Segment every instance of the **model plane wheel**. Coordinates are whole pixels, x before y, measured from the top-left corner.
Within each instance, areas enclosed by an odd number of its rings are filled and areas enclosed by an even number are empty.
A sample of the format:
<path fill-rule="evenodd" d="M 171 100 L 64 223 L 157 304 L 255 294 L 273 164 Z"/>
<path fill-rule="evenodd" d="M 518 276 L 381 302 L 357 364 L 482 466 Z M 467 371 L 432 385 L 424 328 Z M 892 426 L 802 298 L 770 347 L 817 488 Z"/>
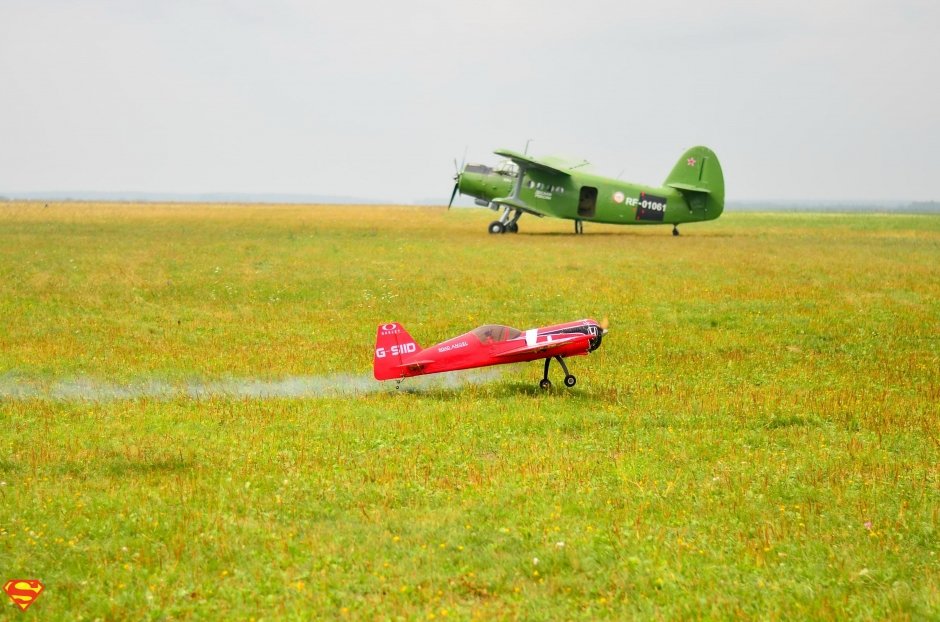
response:
<path fill-rule="evenodd" d="M 514 223 L 509 223 L 506 227 L 506 231 L 510 233 L 517 233 L 518 231 L 518 224 L 513 222 Z"/>
<path fill-rule="evenodd" d="M 551 381 L 547 379 L 542 379 L 539 384 L 540 388 L 544 390 L 548 390 L 550 389 L 552 385 Z"/>
<path fill-rule="evenodd" d="M 488 230 L 490 234 L 501 234 L 505 232 L 505 227 L 500 221 L 494 221 L 489 225 Z"/>
<path fill-rule="evenodd" d="M 568 388 L 575 386 L 575 385 L 577 381 L 575 376 L 568 374 L 564 379 L 564 383 Z"/>
<path fill-rule="evenodd" d="M 672 231 L 672 235 L 675 236 L 679 236 L 680 234 L 678 229 L 677 226 L 674 225 L 674 227 Z"/>

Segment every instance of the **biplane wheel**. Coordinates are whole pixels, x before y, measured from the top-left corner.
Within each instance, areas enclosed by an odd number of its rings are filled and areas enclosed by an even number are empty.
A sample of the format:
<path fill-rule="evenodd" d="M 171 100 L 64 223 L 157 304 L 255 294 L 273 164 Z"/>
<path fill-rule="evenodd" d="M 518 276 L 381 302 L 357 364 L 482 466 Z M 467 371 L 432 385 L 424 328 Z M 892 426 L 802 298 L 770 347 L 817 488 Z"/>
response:
<path fill-rule="evenodd" d="M 514 223 L 509 223 L 506 227 L 506 231 L 510 233 L 517 233 L 518 231 L 518 224 L 513 222 Z"/>
<path fill-rule="evenodd" d="M 505 227 L 500 221 L 494 221 L 489 225 L 488 230 L 490 234 L 501 234 L 505 232 Z"/>
<path fill-rule="evenodd" d="M 675 236 L 679 236 L 680 234 L 678 229 L 677 226 L 674 225 L 674 227 L 672 231 L 672 235 Z"/>
<path fill-rule="evenodd" d="M 575 386 L 575 385 L 577 381 L 575 376 L 568 374 L 564 379 L 564 383 L 568 388 Z"/>
<path fill-rule="evenodd" d="M 546 378 L 546 379 L 541 380 L 539 384 L 540 388 L 544 390 L 548 390 L 550 389 L 552 385 L 551 381 Z"/>

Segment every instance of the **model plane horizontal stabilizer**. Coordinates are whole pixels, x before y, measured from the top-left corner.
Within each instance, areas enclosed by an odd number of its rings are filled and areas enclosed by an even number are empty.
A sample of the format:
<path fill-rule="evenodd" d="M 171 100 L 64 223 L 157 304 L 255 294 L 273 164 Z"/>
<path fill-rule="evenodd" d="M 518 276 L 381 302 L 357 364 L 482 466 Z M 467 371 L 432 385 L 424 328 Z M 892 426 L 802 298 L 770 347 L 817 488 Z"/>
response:
<path fill-rule="evenodd" d="M 435 362 L 436 361 L 430 360 L 423 360 L 419 361 L 411 361 L 405 364 L 398 365 L 398 368 L 405 368 L 414 371 L 422 369 L 422 368 Z"/>

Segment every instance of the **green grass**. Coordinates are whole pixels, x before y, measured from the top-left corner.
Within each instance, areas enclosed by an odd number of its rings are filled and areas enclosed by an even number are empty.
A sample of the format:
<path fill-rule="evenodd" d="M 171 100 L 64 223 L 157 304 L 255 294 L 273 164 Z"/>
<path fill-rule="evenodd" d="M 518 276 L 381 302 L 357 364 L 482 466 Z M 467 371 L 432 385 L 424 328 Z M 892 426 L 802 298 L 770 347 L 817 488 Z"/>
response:
<path fill-rule="evenodd" d="M 0 209 L 0 392 L 0 573 L 6 578 L 41 578 L 47 590 L 25 615 L 5 607 L 6 616 L 76 619 L 331 619 L 596 619 L 601 618 L 932 619 L 940 609 L 940 218 L 928 216 L 733 214 L 670 237 L 668 228 L 586 227 L 586 236 L 569 236 L 570 222 L 523 218 L 520 235 L 487 236 L 488 211 L 405 208 L 84 205 L 11 203 Z M 611 318 L 611 332 L 598 353 L 570 360 L 579 385 L 545 394 L 536 389 L 540 364 L 510 366 L 488 383 L 305 399 L 190 398 L 71 400 L 13 398 L 10 387 L 72 381 L 127 386 L 369 373 L 376 324 L 399 320 L 423 346 L 491 321 L 525 328 L 587 316 Z"/>

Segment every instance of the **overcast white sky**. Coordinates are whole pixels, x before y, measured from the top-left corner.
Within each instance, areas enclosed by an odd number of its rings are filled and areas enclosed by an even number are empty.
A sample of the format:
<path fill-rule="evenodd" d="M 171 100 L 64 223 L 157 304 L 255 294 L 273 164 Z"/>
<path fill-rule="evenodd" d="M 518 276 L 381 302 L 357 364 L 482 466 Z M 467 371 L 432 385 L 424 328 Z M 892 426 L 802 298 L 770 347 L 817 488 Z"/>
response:
<path fill-rule="evenodd" d="M 792 0 L 781 2 L 478 0 L 457 3 L 432 0 L 364 1 L 0 0 L 0 192 L 80 190 L 99 191 L 295 193 L 347 195 L 404 201 L 450 195 L 454 158 L 496 163 L 493 148 L 522 148 L 531 137 L 530 153 L 588 158 L 599 172 L 638 182 L 660 184 L 684 149 L 697 143 L 713 147 L 723 164 L 730 199 L 940 199 L 934 167 L 940 156 L 940 1 Z"/>

